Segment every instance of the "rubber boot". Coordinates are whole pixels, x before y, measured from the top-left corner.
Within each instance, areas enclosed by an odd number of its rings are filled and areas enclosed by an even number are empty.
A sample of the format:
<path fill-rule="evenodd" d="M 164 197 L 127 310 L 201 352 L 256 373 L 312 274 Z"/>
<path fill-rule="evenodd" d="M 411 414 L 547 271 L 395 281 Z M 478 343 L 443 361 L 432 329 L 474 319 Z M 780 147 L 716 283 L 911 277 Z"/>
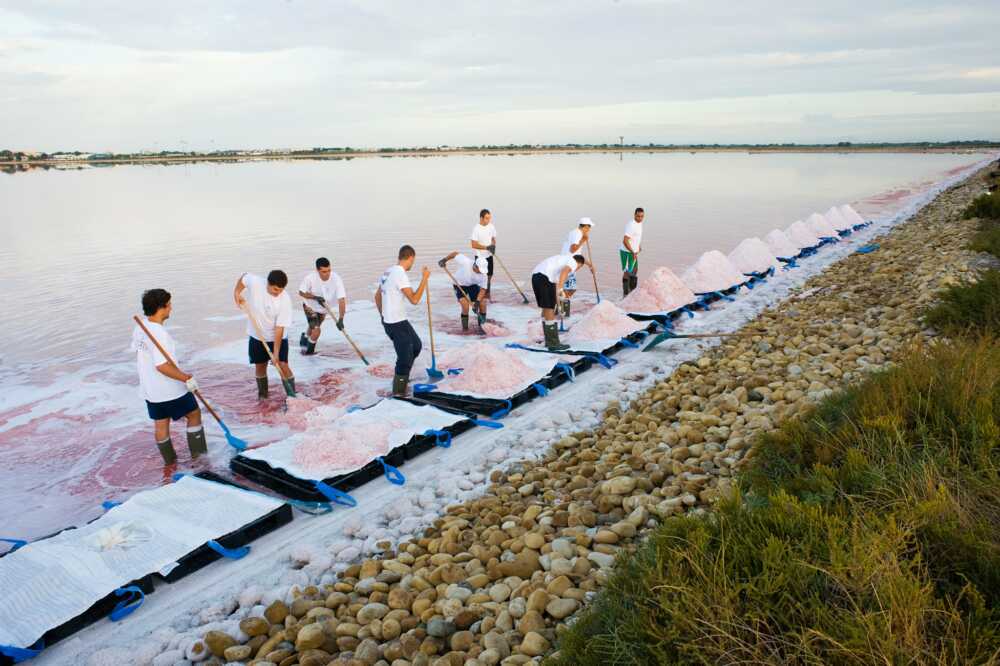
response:
<path fill-rule="evenodd" d="M 405 375 L 394 375 L 392 389 L 393 396 L 404 396 L 406 395 L 409 378 Z"/>
<path fill-rule="evenodd" d="M 175 463 L 177 459 L 175 450 L 174 450 L 171 439 L 168 437 L 165 441 L 157 442 L 157 447 L 164 461 L 164 465 L 171 465 Z"/>
<path fill-rule="evenodd" d="M 315 355 L 316 344 L 307 338 L 304 347 L 303 355 Z"/>
<path fill-rule="evenodd" d="M 303 332 L 300 336 L 299 343 L 300 347 L 306 347 L 309 341 L 309 340 L 305 333 Z"/>
<path fill-rule="evenodd" d="M 631 280 L 629 276 L 625 275 L 622 280 L 623 297 L 627 297 L 631 290 Z"/>
<path fill-rule="evenodd" d="M 295 383 L 295 377 L 293 376 L 286 379 L 287 383 L 290 388 L 291 388 L 292 392 L 293 393 L 297 393 Z"/>
<path fill-rule="evenodd" d="M 187 443 L 192 459 L 195 459 L 202 455 L 207 453 L 207 443 L 204 428 L 199 426 L 197 430 L 193 431 L 189 429 L 187 432 Z"/>
<path fill-rule="evenodd" d="M 463 331 L 469 331 L 469 315 L 463 314 L 461 317 L 461 326 Z"/>
<path fill-rule="evenodd" d="M 265 375 L 264 377 L 255 377 L 258 391 L 258 399 L 266 399 L 268 396 L 268 379 Z"/>
<path fill-rule="evenodd" d="M 630 292 L 636 289 L 638 284 L 638 278 L 636 274 L 629 275 L 630 288 Z"/>
<path fill-rule="evenodd" d="M 569 345 L 559 343 L 558 326 L 554 321 L 553 323 L 543 322 L 543 329 L 546 348 L 550 351 L 560 351 L 569 349 Z"/>
<path fill-rule="evenodd" d="M 563 314 L 564 318 L 569 318 L 571 315 L 571 300 L 565 299 L 563 302 Z"/>

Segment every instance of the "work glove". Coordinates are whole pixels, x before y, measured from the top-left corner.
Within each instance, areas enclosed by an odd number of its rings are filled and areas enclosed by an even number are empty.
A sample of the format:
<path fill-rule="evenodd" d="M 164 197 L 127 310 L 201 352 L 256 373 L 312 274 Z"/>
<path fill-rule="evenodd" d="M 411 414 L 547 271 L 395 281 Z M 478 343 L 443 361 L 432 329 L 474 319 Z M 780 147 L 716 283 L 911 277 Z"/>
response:
<path fill-rule="evenodd" d="M 185 384 L 188 390 L 193 393 L 199 390 L 199 386 L 195 378 L 192 377 L 186 381 Z"/>
<path fill-rule="evenodd" d="M 338 330 L 343 331 L 344 327 L 343 318 L 338 318 L 336 321 L 336 326 Z"/>
<path fill-rule="evenodd" d="M 496 246 L 495 244 L 492 244 L 486 247 L 487 251 L 489 251 L 491 255 L 495 254 Z"/>
<path fill-rule="evenodd" d="M 324 300 L 326 299 L 320 296 L 316 296 L 314 299 L 316 302 L 320 304 L 320 306 L 325 306 L 326 301 Z"/>
<path fill-rule="evenodd" d="M 439 267 L 444 268 L 445 268 L 447 263 L 447 258 L 443 258 L 438 261 L 438 263 Z"/>

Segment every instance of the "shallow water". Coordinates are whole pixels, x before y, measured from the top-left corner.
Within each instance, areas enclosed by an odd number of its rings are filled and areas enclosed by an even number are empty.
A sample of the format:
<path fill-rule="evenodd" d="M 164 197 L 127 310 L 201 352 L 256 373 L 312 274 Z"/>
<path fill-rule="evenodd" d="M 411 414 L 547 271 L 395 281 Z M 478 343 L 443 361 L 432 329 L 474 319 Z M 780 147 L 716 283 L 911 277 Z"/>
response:
<path fill-rule="evenodd" d="M 231 301 L 232 284 L 243 270 L 286 269 L 294 287 L 319 253 L 328 256 L 344 278 L 352 304 L 347 320 L 349 331 L 375 366 L 366 370 L 332 328 L 325 328 L 318 357 L 290 359 L 304 394 L 325 403 L 369 402 L 387 387 L 392 355 L 369 299 L 375 278 L 392 262 L 401 242 L 415 245 L 420 266 L 453 249 L 464 249 L 480 207 L 492 208 L 498 231 L 498 252 L 511 272 L 523 282 L 537 261 L 555 252 L 580 215 L 596 220 L 592 241 L 603 295 L 618 294 L 617 248 L 623 226 L 636 204 L 647 208 L 641 275 L 664 263 L 679 274 L 706 249 L 729 252 L 739 241 L 847 201 L 867 215 L 884 215 L 957 169 L 982 159 L 982 155 L 920 154 L 725 154 L 598 154 L 368 159 L 337 162 L 270 162 L 221 165 L 130 166 L 62 172 L 36 172 L 0 177 L 0 220 L 6 241 L 0 251 L 0 272 L 7 287 L 0 339 L 0 474 L 0 535 L 34 537 L 97 515 L 102 499 L 119 499 L 170 476 L 157 461 L 127 346 L 141 290 L 159 285 L 173 292 L 174 314 L 169 324 L 182 349 L 181 365 L 193 370 L 233 431 L 256 444 L 282 438 L 298 425 L 284 411 L 275 378 L 270 401 L 258 403 L 244 356 L 243 324 Z M 446 276 L 436 273 L 432 284 L 437 353 L 463 341 Z M 500 272 L 491 317 L 521 338 L 534 311 L 526 308 Z M 231 453 L 213 425 L 208 425 L 212 453 L 205 466 L 224 468 Z M 413 320 L 426 346 L 413 374 L 430 364 L 425 309 L 413 308 Z M 189 468 L 182 427 L 173 431 L 182 469 Z M 581 302 L 592 303 L 590 274 L 580 274 Z M 299 308 L 292 341 L 305 325 Z"/>

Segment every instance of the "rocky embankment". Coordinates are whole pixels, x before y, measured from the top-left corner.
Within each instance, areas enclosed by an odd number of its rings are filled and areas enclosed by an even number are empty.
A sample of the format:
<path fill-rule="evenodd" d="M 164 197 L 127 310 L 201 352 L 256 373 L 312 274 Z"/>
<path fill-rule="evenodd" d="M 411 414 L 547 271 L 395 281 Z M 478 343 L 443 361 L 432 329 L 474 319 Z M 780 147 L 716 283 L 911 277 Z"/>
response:
<path fill-rule="evenodd" d="M 274 600 L 262 616 L 243 619 L 237 636 L 212 631 L 186 655 L 204 663 L 240 662 L 263 666 L 517 664 L 525 663 L 554 650 L 561 627 L 600 589 L 619 551 L 630 549 L 660 518 L 685 511 L 703 510 L 730 487 L 732 475 L 753 452 L 754 436 L 801 412 L 829 392 L 891 362 L 906 346 L 928 335 L 918 317 L 937 289 L 973 274 L 982 259 L 964 249 L 974 229 L 959 217 L 964 206 L 982 190 L 982 173 L 945 192 L 913 218 L 878 240 L 882 248 L 872 254 L 848 256 L 808 282 L 797 296 L 763 313 L 743 331 L 761 334 L 729 340 L 659 382 L 624 410 L 613 402 L 599 428 L 562 438 L 545 457 L 494 472 L 482 497 L 450 508 L 421 538 L 347 568 L 334 585 L 304 587 L 290 605 Z"/>

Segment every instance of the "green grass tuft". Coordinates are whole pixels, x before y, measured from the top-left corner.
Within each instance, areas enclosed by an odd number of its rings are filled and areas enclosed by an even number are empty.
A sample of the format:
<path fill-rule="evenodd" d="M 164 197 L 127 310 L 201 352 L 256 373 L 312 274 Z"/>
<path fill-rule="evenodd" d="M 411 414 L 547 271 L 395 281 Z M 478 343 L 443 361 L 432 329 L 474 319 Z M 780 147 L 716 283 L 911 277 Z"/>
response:
<path fill-rule="evenodd" d="M 992 269 L 980 273 L 978 280 L 948 287 L 938 295 L 938 303 L 925 313 L 924 320 L 928 324 L 951 335 L 971 332 L 1000 335 L 1000 270 Z"/>

